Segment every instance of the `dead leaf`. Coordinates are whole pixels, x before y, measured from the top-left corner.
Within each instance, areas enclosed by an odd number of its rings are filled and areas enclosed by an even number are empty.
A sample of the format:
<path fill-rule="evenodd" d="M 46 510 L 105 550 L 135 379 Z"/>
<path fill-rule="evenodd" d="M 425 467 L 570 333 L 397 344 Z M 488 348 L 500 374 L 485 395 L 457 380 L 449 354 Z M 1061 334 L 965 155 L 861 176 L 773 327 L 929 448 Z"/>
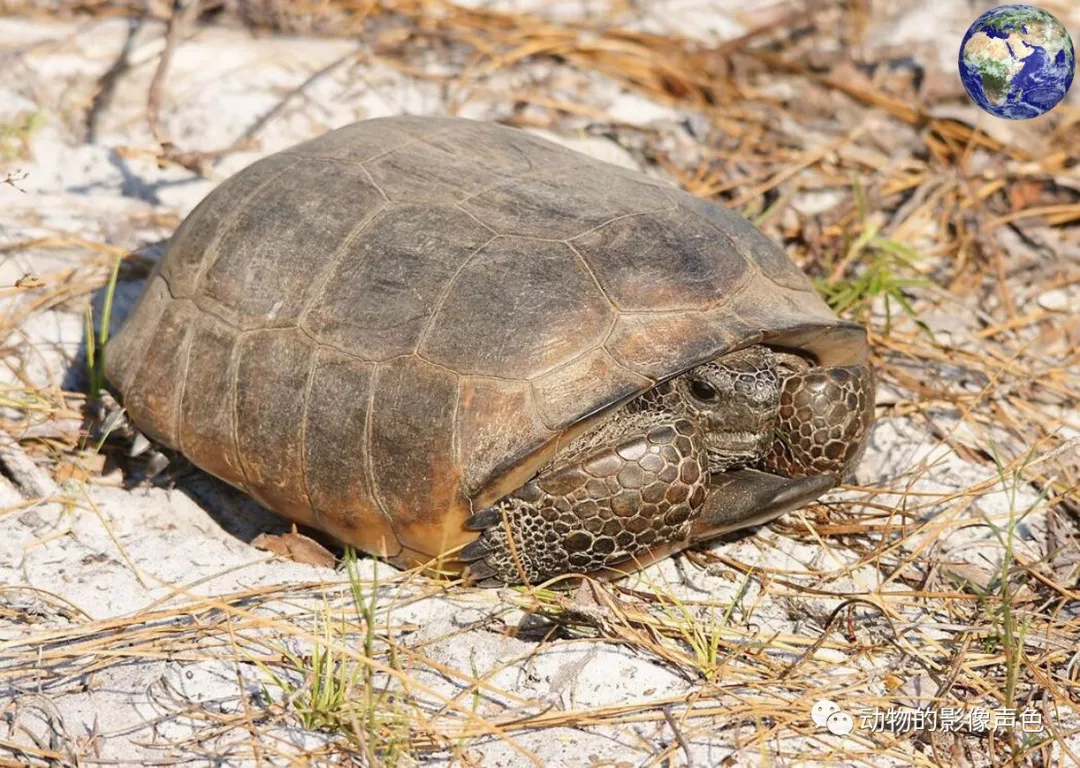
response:
<path fill-rule="evenodd" d="M 297 532 L 293 531 L 282 534 L 259 534 L 251 543 L 255 548 L 271 552 L 299 563 L 333 568 L 336 562 L 335 556 L 328 550 L 316 541 L 311 538 Z"/>
<path fill-rule="evenodd" d="M 19 435 L 19 440 L 26 440 L 31 438 L 64 440 L 70 443 L 75 443 L 81 435 L 83 424 L 81 419 L 73 418 L 63 418 L 61 419 L 52 419 L 36 424 L 29 425 Z"/>
<path fill-rule="evenodd" d="M 105 467 L 106 457 L 102 454 L 87 452 L 87 453 L 75 456 L 58 464 L 54 472 L 54 479 L 61 484 L 68 480 L 74 480 L 78 482 L 86 482 L 92 477 L 97 477 L 101 475 Z"/>
<path fill-rule="evenodd" d="M 1009 190 L 1009 199 L 1012 212 L 1020 211 L 1038 204 L 1042 198 L 1045 187 L 1044 182 L 1033 180 L 1022 180 L 1012 185 Z"/>
<path fill-rule="evenodd" d="M 45 282 L 36 276 L 30 273 L 26 273 L 15 282 L 15 287 L 21 289 L 31 289 L 40 288 L 45 286 Z"/>
<path fill-rule="evenodd" d="M 58 483 L 62 484 L 70 480 L 74 480 L 78 482 L 85 482 L 89 476 L 85 468 L 81 466 L 76 462 L 70 461 L 65 461 L 57 466 L 54 472 L 54 478 Z"/>

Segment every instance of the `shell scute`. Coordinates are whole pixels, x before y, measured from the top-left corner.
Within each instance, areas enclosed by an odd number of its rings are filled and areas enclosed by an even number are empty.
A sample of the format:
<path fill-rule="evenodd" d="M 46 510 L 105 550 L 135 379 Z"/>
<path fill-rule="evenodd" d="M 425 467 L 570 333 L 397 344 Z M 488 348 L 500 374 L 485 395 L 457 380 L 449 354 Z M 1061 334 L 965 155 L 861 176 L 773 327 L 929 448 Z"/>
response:
<path fill-rule="evenodd" d="M 433 321 L 431 329 L 419 349 L 424 358 L 460 372 L 523 380 L 534 377 L 573 358 L 592 347 L 610 325 L 614 311 L 569 247 L 561 243 L 529 241 L 517 238 L 495 238 L 461 270 Z"/>
<path fill-rule="evenodd" d="M 414 352 L 441 296 L 455 274 L 492 236 L 463 211 L 423 205 L 396 205 L 385 208 L 337 255 L 303 323 L 316 339 L 369 360 L 379 361 Z"/>
<path fill-rule="evenodd" d="M 500 234 L 542 239 L 563 240 L 576 237 L 621 217 L 669 209 L 673 205 L 666 190 L 651 183 L 621 178 L 617 185 L 582 160 L 579 165 L 563 168 L 545 169 L 530 175 L 501 184 L 465 200 L 461 206 Z"/>
<path fill-rule="evenodd" d="M 703 310 L 717 304 L 740 288 L 753 275 L 748 261 L 735 247 L 732 239 L 689 210 L 680 207 L 645 215 L 625 216 L 572 240 L 594 271 L 605 292 L 620 309 L 628 312 L 649 311 Z"/>
<path fill-rule="evenodd" d="M 196 287 L 197 301 L 244 330 L 294 326 L 318 287 L 318 277 L 353 232 L 361 229 L 382 205 L 382 197 L 358 169 L 350 172 L 334 169 L 322 163 L 298 164 L 288 170 L 288 184 L 269 184 L 243 203 L 231 226 L 215 244 L 216 254 Z M 308 254 L 320 254 L 317 260 Z"/>

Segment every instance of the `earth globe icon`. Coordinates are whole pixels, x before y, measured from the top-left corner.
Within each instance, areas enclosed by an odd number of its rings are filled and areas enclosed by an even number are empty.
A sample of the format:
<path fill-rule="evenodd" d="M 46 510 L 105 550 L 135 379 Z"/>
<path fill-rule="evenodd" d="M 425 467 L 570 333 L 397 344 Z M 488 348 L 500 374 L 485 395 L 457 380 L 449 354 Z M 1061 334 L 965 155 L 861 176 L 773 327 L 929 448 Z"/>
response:
<path fill-rule="evenodd" d="M 1044 10 L 1030 5 L 1010 4 L 995 8 L 978 17 L 965 34 L 959 50 L 959 72 L 967 93 L 980 108 L 997 117 L 1017 120 L 1037 117 L 1046 113 L 1062 100 L 1071 86 L 1075 72 L 1075 53 L 1071 37 L 1058 19 Z"/>

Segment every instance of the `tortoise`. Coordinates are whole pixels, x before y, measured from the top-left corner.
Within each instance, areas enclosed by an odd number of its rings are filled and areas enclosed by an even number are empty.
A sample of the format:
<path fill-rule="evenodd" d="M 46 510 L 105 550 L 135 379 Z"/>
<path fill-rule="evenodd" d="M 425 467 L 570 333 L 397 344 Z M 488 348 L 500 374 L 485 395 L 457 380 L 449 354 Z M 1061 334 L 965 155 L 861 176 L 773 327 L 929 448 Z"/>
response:
<path fill-rule="evenodd" d="M 761 523 L 815 499 L 838 483 L 857 463 L 873 419 L 873 385 L 863 327 L 837 319 L 786 254 L 743 217 L 646 175 L 610 165 L 513 127 L 455 118 L 393 117 L 357 122 L 255 162 L 220 185 L 181 223 L 125 325 L 107 347 L 106 374 L 138 430 L 283 516 L 403 567 L 434 563 L 484 584 L 537 582 L 565 574 L 616 575 L 727 531 Z"/>

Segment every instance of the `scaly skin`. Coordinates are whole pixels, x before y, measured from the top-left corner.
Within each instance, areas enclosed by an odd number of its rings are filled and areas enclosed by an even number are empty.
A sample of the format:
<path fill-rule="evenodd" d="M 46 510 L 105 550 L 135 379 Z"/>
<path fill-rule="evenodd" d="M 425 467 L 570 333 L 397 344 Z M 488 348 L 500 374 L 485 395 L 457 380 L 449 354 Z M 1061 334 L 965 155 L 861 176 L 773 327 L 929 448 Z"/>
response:
<path fill-rule="evenodd" d="M 874 386 L 870 369 L 866 366 L 810 368 L 789 377 L 784 381 L 774 439 L 757 467 L 787 477 L 832 474 L 842 478 L 856 465 L 866 445 L 865 437 L 872 423 Z"/>
<path fill-rule="evenodd" d="M 650 552 L 682 547 L 700 532 L 732 528 L 732 517 L 744 519 L 748 525 L 760 522 L 756 508 L 727 509 L 722 498 L 710 499 L 711 475 L 744 467 L 787 478 L 828 475 L 839 479 L 855 464 L 872 417 L 873 384 L 866 366 L 814 368 L 798 356 L 753 346 L 708 363 L 659 386 L 618 410 L 591 432 L 574 440 L 521 489 L 466 521 L 481 536 L 461 552 L 471 576 L 482 584 L 536 583 L 564 573 L 593 573 L 647 558 Z M 772 494 L 783 495 L 783 483 L 769 482 L 769 491 L 760 497 L 767 507 Z M 816 496 L 822 484 L 804 484 Z M 748 497 L 754 499 L 752 472 Z"/>

